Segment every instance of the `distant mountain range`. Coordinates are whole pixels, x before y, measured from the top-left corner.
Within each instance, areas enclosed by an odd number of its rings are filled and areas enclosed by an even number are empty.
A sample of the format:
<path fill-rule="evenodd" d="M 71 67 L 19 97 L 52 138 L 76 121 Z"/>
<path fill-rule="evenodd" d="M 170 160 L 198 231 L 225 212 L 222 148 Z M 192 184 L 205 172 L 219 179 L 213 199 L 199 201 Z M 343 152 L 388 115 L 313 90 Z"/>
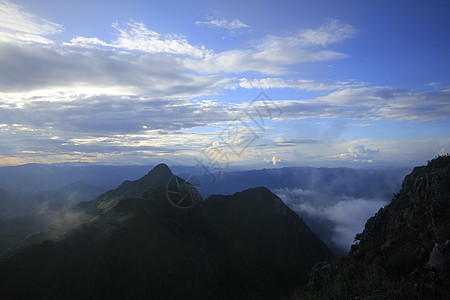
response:
<path fill-rule="evenodd" d="M 231 172 L 227 172 L 213 178 L 197 167 L 174 166 L 175 173 L 184 178 L 194 180 L 204 198 L 213 194 L 230 194 L 250 188 L 265 186 L 281 198 L 288 206 L 299 214 L 313 231 L 317 233 L 327 244 L 338 257 L 348 252 L 352 236 L 361 229 L 366 219 L 380 207 L 388 203 L 394 193 L 399 191 L 402 179 L 410 171 L 404 168 L 376 169 L 324 168 L 299 167 Z M 54 222 L 53 218 L 58 212 L 71 205 L 83 201 L 93 199 L 107 190 L 115 187 L 122 183 L 126 185 L 128 179 L 137 180 L 148 172 L 149 166 L 112 166 L 81 164 L 77 165 L 63 164 L 44 165 L 30 164 L 21 166 L 7 167 L 0 167 L 0 207 L 0 219 L 4 219 L 0 226 L 0 251 L 17 243 L 35 230 L 37 224 L 41 224 L 40 230 L 47 222 Z M 347 211 L 354 220 L 351 225 L 347 224 L 344 217 L 337 218 L 333 211 Z M 17 226 L 22 223 L 10 220 L 20 216 L 28 219 L 24 224 L 35 224 L 27 227 Z"/>
<path fill-rule="evenodd" d="M 0 259 L 0 287 L 3 298 L 102 299 L 144 298 L 159 299 L 278 299 L 289 295 L 296 285 L 307 282 L 307 274 L 315 263 L 332 258 L 332 254 L 327 247 L 308 227 L 304 222 L 275 195 L 265 188 L 261 187 L 250 189 L 228 196 L 217 195 L 211 196 L 189 209 L 181 209 L 170 203 L 169 193 L 172 189 L 171 179 L 175 175 L 164 165 L 158 165 L 142 178 L 132 182 L 126 182 L 91 201 L 81 202 L 58 218 L 71 217 L 76 213 L 83 216 L 78 221 L 66 223 L 67 228 L 59 231 L 56 224 L 44 233 L 36 235 L 21 247 L 3 253 Z"/>
<path fill-rule="evenodd" d="M 401 191 L 394 196 L 392 202 L 367 221 L 364 231 L 356 236 L 350 254 L 334 263 L 323 263 L 316 265 L 312 273 L 308 286 L 297 291 L 292 299 L 450 299 L 450 155 L 438 157 L 430 161 L 427 166 L 417 167 L 404 180 Z"/>
<path fill-rule="evenodd" d="M 203 168 L 180 166 L 172 166 L 173 171 L 181 177 L 194 175 L 202 187 L 202 193 L 204 197 L 214 194 L 229 194 L 249 188 L 259 186 L 265 186 L 272 190 L 287 188 L 300 188 L 306 190 L 321 191 L 326 194 L 335 195 L 347 195 L 352 197 L 373 198 L 383 198 L 392 196 L 392 191 L 397 192 L 405 175 L 410 172 L 410 168 L 391 168 L 369 169 L 298 167 L 229 172 L 212 177 L 204 172 Z M 104 191 L 115 187 L 126 180 L 135 180 L 145 175 L 152 166 L 119 166 L 82 164 L 78 165 L 56 164 L 45 165 L 41 164 L 28 164 L 28 165 L 0 167 L 0 188 L 13 193 L 30 193 L 60 189 L 77 182 L 82 182 L 99 188 Z"/>

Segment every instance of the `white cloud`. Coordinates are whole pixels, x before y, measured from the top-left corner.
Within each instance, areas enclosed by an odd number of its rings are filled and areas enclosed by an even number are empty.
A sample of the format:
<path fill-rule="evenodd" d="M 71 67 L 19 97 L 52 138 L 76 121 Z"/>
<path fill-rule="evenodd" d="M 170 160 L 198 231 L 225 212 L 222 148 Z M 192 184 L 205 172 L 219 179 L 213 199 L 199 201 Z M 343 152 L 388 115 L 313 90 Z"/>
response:
<path fill-rule="evenodd" d="M 357 233 L 361 233 L 363 231 L 366 221 L 377 212 L 380 208 L 385 206 L 388 202 L 374 199 L 349 199 L 347 200 L 340 200 L 333 204 L 320 207 L 314 206 L 310 203 L 305 202 L 300 204 L 290 203 L 291 207 L 300 214 L 305 213 L 316 218 L 323 218 L 332 222 L 334 226 L 334 234 L 331 239 L 336 244 L 347 251 L 349 250 L 354 238 Z"/>
<path fill-rule="evenodd" d="M 89 48 L 82 51 L 73 51 L 28 45 L 0 44 L 0 63 L 2 67 L 0 74 L 0 89 L 4 92 L 15 93 L 34 92 L 28 97 L 31 99 L 43 90 L 56 90 L 58 95 L 57 99 L 78 90 L 78 94 L 89 93 L 96 90 L 122 91 L 123 95 L 150 95 L 155 98 L 182 97 L 189 99 L 196 96 L 220 92 L 225 88 L 234 87 L 234 80 L 223 76 L 213 75 L 199 75 L 189 74 L 176 58 L 171 56 L 153 54 L 133 55 L 129 53 L 111 51 L 95 48 Z"/>
<path fill-rule="evenodd" d="M 216 53 L 211 49 L 190 43 L 185 36 L 159 33 L 148 28 L 142 22 L 130 21 L 124 25 L 112 24 L 118 32 L 112 40 L 103 40 L 97 37 L 78 36 L 66 43 L 59 44 L 49 39 L 49 35 L 60 33 L 64 27 L 24 11 L 24 8 L 7 1 L 0 1 L 0 114 L 2 138 L 6 151 L 1 154 L 13 156 L 14 148 L 52 156 L 52 149 L 46 152 L 45 147 L 62 151 L 59 147 L 66 142 L 65 149 L 80 151 L 81 144 L 72 149 L 73 137 L 85 138 L 92 147 L 83 146 L 86 153 L 95 152 L 99 142 L 93 138 L 100 136 L 107 138 L 116 135 L 123 135 L 125 139 L 153 130 L 172 132 L 189 128 L 210 126 L 234 121 L 234 113 L 239 106 L 221 106 L 216 102 L 195 102 L 195 97 L 216 95 L 237 87 L 252 89 L 286 88 L 309 91 L 331 91 L 328 95 L 308 100 L 278 100 L 273 102 L 284 111 L 279 120 L 314 118 L 345 118 L 361 120 L 375 120 L 379 119 L 425 121 L 447 118 L 450 114 L 449 90 L 430 92 L 420 92 L 390 87 L 366 87 L 350 82 L 321 82 L 303 79 L 291 79 L 272 77 L 249 79 L 238 73 L 251 71 L 267 74 L 285 74 L 291 72 L 291 67 L 297 63 L 343 58 L 346 54 L 327 49 L 331 45 L 355 36 L 356 28 L 333 20 L 315 29 L 307 29 L 285 36 L 270 35 L 257 41 L 250 42 L 247 48 L 230 50 Z M 292 139 L 284 143 L 260 145 L 258 151 L 272 147 L 270 152 L 253 155 L 259 164 L 266 157 L 270 163 L 277 163 L 279 158 L 296 160 L 292 150 L 299 143 L 312 154 L 326 150 L 316 149 L 320 139 Z M 327 157 L 341 153 L 343 159 L 371 160 L 373 146 L 363 143 L 367 148 L 355 148 L 348 153 L 343 149 L 322 155 Z M 248 28 L 236 20 L 217 20 L 219 25 L 231 29 Z M 102 149 L 114 149 L 109 145 L 102 142 Z M 25 150 L 31 139 L 34 149 Z M 439 147 L 448 149 L 448 142 Z M 123 148 L 131 152 L 137 149 Z M 286 152 L 280 153 L 281 145 Z M 199 143 L 205 142 L 197 136 Z M 255 149 L 248 149 L 249 155 Z M 276 154 L 275 160 L 269 158 Z M 380 155 L 386 152 L 382 149 Z"/>
<path fill-rule="evenodd" d="M 288 120 L 312 118 L 323 118 L 336 119 L 343 118 L 357 120 L 376 120 L 385 119 L 397 121 L 408 121 L 425 122 L 448 118 L 450 115 L 450 90 L 443 90 L 431 92 L 416 91 L 391 87 L 367 87 L 347 88 L 344 83 L 340 88 L 326 95 L 308 100 L 275 100 L 274 103 L 283 110 L 283 114 L 282 119 Z M 282 87 L 286 82 L 281 80 L 274 83 L 269 81 L 268 85 L 272 84 L 274 88 L 277 84 Z M 314 90 L 314 83 L 308 83 L 303 87 L 307 90 Z M 248 88 L 252 86 L 253 82 L 247 82 L 244 80 L 239 83 Z M 256 86 L 265 82 L 255 81 Z"/>
<path fill-rule="evenodd" d="M 280 36 L 270 35 L 260 40 L 253 43 L 253 47 L 246 49 L 235 49 L 207 56 L 202 60 L 186 60 L 185 65 L 189 68 L 199 71 L 210 73 L 225 72 L 232 72 L 236 73 L 241 72 L 253 71 L 266 74 L 273 74 L 277 75 L 289 73 L 288 66 L 300 63 L 322 61 L 347 57 L 347 55 L 339 52 L 322 49 L 330 44 L 340 42 L 353 36 L 357 30 L 351 26 L 335 21 L 330 21 L 329 23 L 316 29 L 303 30 L 296 34 L 285 36 Z"/>
<path fill-rule="evenodd" d="M 273 164 L 274 165 L 275 165 L 279 162 L 281 162 L 281 159 L 278 158 L 274 156 L 273 157 L 269 159 L 270 158 L 264 158 L 264 162 L 269 162 Z"/>
<path fill-rule="evenodd" d="M 298 34 L 297 39 L 294 41 L 297 43 L 308 46 L 322 46 L 324 47 L 332 43 L 337 43 L 352 37 L 356 34 L 358 30 L 354 27 L 347 24 L 343 24 L 337 20 L 330 20 L 328 23 L 321 26 L 317 30 L 307 29 Z M 285 40 L 280 42 L 286 42 Z"/>
<path fill-rule="evenodd" d="M 70 43 L 64 43 L 65 46 L 86 47 L 104 47 L 110 50 L 119 49 L 130 51 L 140 51 L 145 53 L 175 55 L 187 56 L 199 59 L 212 54 L 212 50 L 208 50 L 202 45 L 198 46 L 190 45 L 185 36 L 174 34 L 162 35 L 152 30 L 148 29 L 144 23 L 131 20 L 130 22 L 127 22 L 125 27 L 120 26 L 116 21 L 112 25 L 119 33 L 116 39 L 110 42 L 106 42 L 94 37 L 85 37 L 79 36 L 71 40 Z"/>
<path fill-rule="evenodd" d="M 266 78 L 249 80 L 246 78 L 241 78 L 239 82 L 239 86 L 243 88 L 250 89 L 262 89 L 285 88 L 290 88 L 298 90 L 317 91 L 336 90 L 334 89 L 342 88 L 349 85 L 346 83 L 333 83 L 329 84 L 312 80 L 300 79 L 295 79 L 271 78 Z"/>
<path fill-rule="evenodd" d="M 121 28 L 117 23 L 112 24 L 120 33 L 118 39 L 114 42 L 114 46 L 129 50 L 138 50 L 150 53 L 164 53 L 181 55 L 185 55 L 197 58 L 202 58 L 210 54 L 210 51 L 206 50 L 204 46 L 197 47 L 189 44 L 185 37 L 180 35 L 169 35 L 164 37 L 154 31 L 147 29 L 144 23 L 131 21 L 127 23 L 128 28 L 126 29 Z"/>
<path fill-rule="evenodd" d="M 63 28 L 61 25 L 54 23 L 42 18 L 38 17 L 31 13 L 25 12 L 22 6 L 17 5 L 7 0 L 2 0 L 0 3 L 0 41 L 5 42 L 34 42 L 46 44 L 52 43 L 52 41 L 42 36 L 56 34 L 62 32 Z"/>
<path fill-rule="evenodd" d="M 229 30 L 243 29 L 243 28 L 247 29 L 251 27 L 237 19 L 228 20 L 226 19 L 211 19 L 213 20 L 205 21 L 196 21 L 195 24 L 198 25 L 206 25 L 212 27 L 217 27 Z"/>
<path fill-rule="evenodd" d="M 357 162 L 373 162 L 376 157 L 380 154 L 380 150 L 379 149 L 375 150 L 365 148 L 365 146 L 361 145 L 356 145 L 354 146 L 350 146 L 347 153 L 340 154 L 333 157 L 333 158 L 346 159 L 351 160 Z"/>
<path fill-rule="evenodd" d="M 367 220 L 377 212 L 380 208 L 385 206 L 390 199 L 386 199 L 381 193 L 377 195 L 373 192 L 376 190 L 365 189 L 365 185 L 362 184 L 358 186 L 357 182 L 361 180 L 356 174 L 350 177 L 344 174 L 345 179 L 342 181 L 337 177 L 333 179 L 326 177 L 323 178 L 311 176 L 310 180 L 316 180 L 315 184 L 319 187 L 313 190 L 308 190 L 297 188 L 290 189 L 285 188 L 274 191 L 285 203 L 300 215 L 306 217 L 311 220 L 316 224 L 316 228 L 324 234 L 328 236 L 328 232 L 324 232 L 327 223 L 331 221 L 332 227 L 328 230 L 333 231 L 329 238 L 338 246 L 348 251 L 356 234 L 362 231 Z M 356 198 L 351 196 L 353 194 L 367 192 L 366 196 Z M 348 187 L 347 193 L 342 194 L 341 187 Z M 325 184 L 325 188 L 321 187 L 320 183 Z"/>
<path fill-rule="evenodd" d="M 334 59 L 338 59 L 347 57 L 345 54 L 333 51 L 325 50 L 311 50 L 298 48 L 296 49 L 289 49 L 282 47 L 262 50 L 254 49 L 240 49 L 227 51 L 208 56 L 202 60 L 186 59 L 184 62 L 186 67 L 198 71 L 208 73 L 214 73 L 223 72 L 236 73 L 253 71 L 265 74 L 280 75 L 290 73 L 288 66 L 300 63 L 324 61 Z"/>
<path fill-rule="evenodd" d="M 377 212 L 380 208 L 385 206 L 388 202 L 377 200 L 358 199 L 354 200 L 346 200 L 340 201 L 334 205 L 326 208 L 323 211 L 326 217 L 336 225 L 335 231 L 335 235 L 333 238 L 334 242 L 345 249 L 349 249 L 350 245 L 351 245 L 356 234 L 363 231 L 366 221 Z"/>

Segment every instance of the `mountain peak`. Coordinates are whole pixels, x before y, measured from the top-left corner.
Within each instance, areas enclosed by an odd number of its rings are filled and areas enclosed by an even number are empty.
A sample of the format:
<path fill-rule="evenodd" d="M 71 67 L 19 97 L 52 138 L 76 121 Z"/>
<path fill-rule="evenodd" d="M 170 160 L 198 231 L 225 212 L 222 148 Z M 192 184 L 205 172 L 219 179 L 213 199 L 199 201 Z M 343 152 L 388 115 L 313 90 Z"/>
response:
<path fill-rule="evenodd" d="M 151 174 L 156 173 L 160 175 L 173 175 L 172 171 L 170 169 L 166 164 L 162 163 L 161 163 L 157 165 L 154 168 L 148 172 L 147 175 Z"/>
<path fill-rule="evenodd" d="M 137 181 L 128 182 L 106 196 L 105 200 L 133 195 L 143 186 L 155 185 L 148 197 L 137 197 L 127 198 L 101 213 L 94 219 L 64 233 L 55 240 L 32 244 L 0 259 L 0 286 L 3 298 L 24 298 L 28 295 L 38 298 L 59 298 L 63 297 L 108 299 L 120 297 L 125 298 L 144 298 L 150 295 L 156 299 L 280 299 L 286 297 L 300 281 L 306 283 L 308 272 L 314 264 L 332 257 L 331 252 L 295 213 L 287 208 L 281 213 L 275 203 L 283 203 L 266 188 L 254 188 L 228 196 L 216 195 L 191 209 L 174 209 L 166 200 L 167 195 L 160 183 L 167 183 L 167 178 L 158 177 L 160 168 L 167 176 L 168 168 L 162 165 Z M 46 280 L 50 275 L 54 281 Z"/>

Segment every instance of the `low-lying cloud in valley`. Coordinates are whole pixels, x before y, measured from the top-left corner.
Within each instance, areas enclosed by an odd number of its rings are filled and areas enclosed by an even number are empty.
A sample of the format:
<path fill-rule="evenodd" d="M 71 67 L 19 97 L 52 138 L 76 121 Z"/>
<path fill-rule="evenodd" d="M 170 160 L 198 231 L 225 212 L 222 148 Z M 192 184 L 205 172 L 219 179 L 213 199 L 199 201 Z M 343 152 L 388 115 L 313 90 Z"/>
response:
<path fill-rule="evenodd" d="M 354 198 L 346 196 L 333 196 L 329 194 L 323 194 L 317 191 L 297 189 L 289 189 L 285 188 L 274 191 L 287 205 L 301 216 L 306 222 L 329 246 L 333 248 L 333 244 L 338 247 L 344 252 L 348 252 L 356 234 L 363 231 L 366 221 L 371 217 L 382 207 L 388 204 L 388 201 L 383 199 L 374 199 Z"/>

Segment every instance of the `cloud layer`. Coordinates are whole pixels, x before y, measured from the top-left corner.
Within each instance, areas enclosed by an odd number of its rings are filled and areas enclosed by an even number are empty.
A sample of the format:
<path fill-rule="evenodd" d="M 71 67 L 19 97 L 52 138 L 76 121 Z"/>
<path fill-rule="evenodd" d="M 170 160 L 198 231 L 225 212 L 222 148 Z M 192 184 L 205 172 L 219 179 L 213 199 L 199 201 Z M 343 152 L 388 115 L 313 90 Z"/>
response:
<path fill-rule="evenodd" d="M 366 221 L 378 211 L 382 207 L 389 203 L 383 199 L 377 199 L 355 198 L 347 196 L 331 195 L 318 191 L 286 188 L 274 191 L 286 204 L 301 216 L 306 219 L 309 224 L 325 241 L 336 245 L 345 252 L 348 252 L 356 234 L 363 231 Z M 328 229 L 326 224 L 332 224 Z"/>
<path fill-rule="evenodd" d="M 51 38 L 65 30 L 63 26 L 44 19 L 9 1 L 0 1 L 0 16 L 0 163 L 17 163 L 26 158 L 45 158 L 49 161 L 58 154 L 63 160 L 73 155 L 74 159 L 115 155 L 145 155 L 153 152 L 153 157 L 174 153 L 182 157 L 190 154 L 189 149 L 180 145 L 189 141 L 195 151 L 209 145 L 225 126 L 235 123 L 246 103 L 231 103 L 219 100 L 220 96 L 250 90 L 254 91 L 280 89 L 307 92 L 307 96 L 290 99 L 274 99 L 273 103 L 284 113 L 270 122 L 271 129 L 279 122 L 322 119 L 337 124 L 336 120 L 429 122 L 448 118 L 450 114 L 450 90 L 445 89 L 426 92 L 388 86 L 373 86 L 354 80 L 315 80 L 297 77 L 296 68 L 299 64 L 345 59 L 349 54 L 334 50 L 334 46 L 355 37 L 359 31 L 354 27 L 336 20 L 329 20 L 314 28 L 297 29 L 285 34 L 271 34 L 251 39 L 243 46 L 218 51 L 191 42 L 185 35 L 159 33 L 138 21 L 131 20 L 125 23 L 114 22 L 112 26 L 114 33 L 110 40 L 93 36 L 76 36 L 64 42 L 57 42 Z M 369 162 L 383 155 L 383 147 L 368 145 L 367 141 L 344 143 L 328 136 L 309 138 L 287 138 L 282 142 L 276 142 L 283 134 L 272 130 L 272 136 L 266 136 L 250 147 L 240 159 L 245 159 L 276 164 L 298 160 L 299 156 L 313 158 L 309 153 L 322 152 L 316 145 L 327 145 L 328 153 L 317 156 L 333 160 Z M 219 19 L 198 20 L 197 25 L 222 28 L 228 30 L 250 29 L 248 25 L 238 19 Z M 438 146 L 440 151 L 447 149 L 449 143 L 444 142 Z M 250 128 L 256 125 L 247 117 Z M 314 152 L 306 147 L 316 147 Z"/>

